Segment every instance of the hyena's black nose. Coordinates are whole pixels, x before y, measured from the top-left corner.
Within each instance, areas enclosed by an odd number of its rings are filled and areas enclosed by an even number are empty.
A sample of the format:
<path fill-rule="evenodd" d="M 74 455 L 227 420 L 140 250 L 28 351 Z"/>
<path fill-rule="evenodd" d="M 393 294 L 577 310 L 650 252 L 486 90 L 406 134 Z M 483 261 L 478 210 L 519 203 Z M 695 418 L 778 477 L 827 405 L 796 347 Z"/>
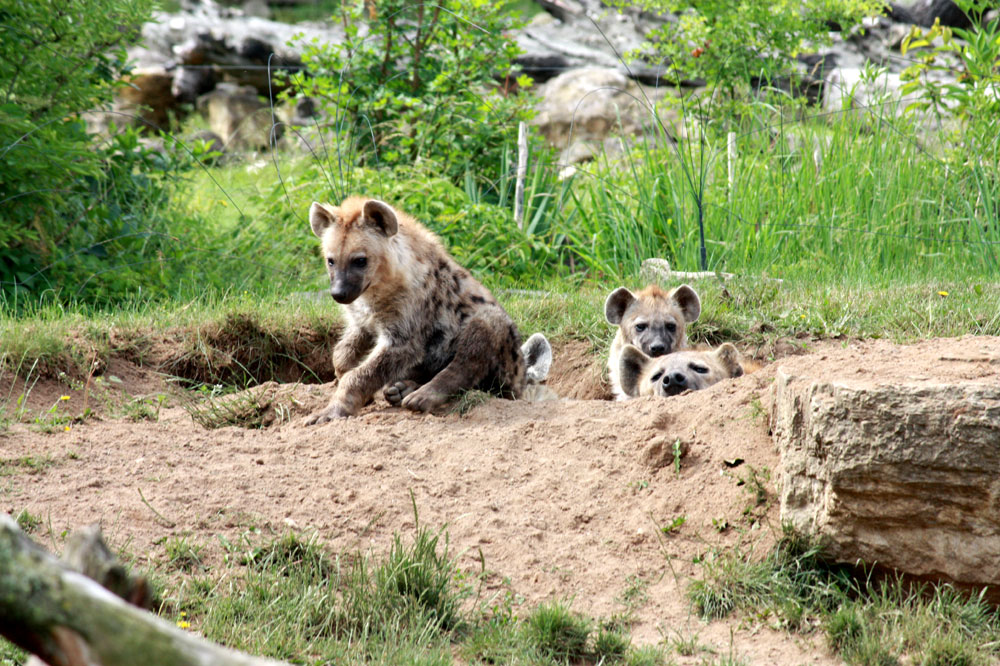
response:
<path fill-rule="evenodd" d="M 649 354 L 654 357 L 662 355 L 666 353 L 666 346 L 661 343 L 655 343 L 649 347 Z"/>
<path fill-rule="evenodd" d="M 352 289 L 347 286 L 339 284 L 331 288 L 331 295 L 336 302 L 342 304 L 347 304 L 353 301 Z"/>
<path fill-rule="evenodd" d="M 686 387 L 687 382 L 686 376 L 682 373 L 676 372 L 674 373 L 665 373 L 663 380 L 663 384 L 666 386 Z"/>

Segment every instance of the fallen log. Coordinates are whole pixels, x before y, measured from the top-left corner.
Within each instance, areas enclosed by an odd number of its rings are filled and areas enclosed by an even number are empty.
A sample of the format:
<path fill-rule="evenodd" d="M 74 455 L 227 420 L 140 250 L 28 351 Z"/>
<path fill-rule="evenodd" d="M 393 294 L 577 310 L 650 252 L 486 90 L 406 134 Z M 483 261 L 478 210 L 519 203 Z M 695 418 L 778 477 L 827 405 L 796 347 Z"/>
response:
<path fill-rule="evenodd" d="M 26 536 L 10 516 L 0 513 L 0 635 L 33 654 L 52 666 L 123 666 L 141 663 L 150 666 L 275 666 L 283 662 L 249 656 L 217 645 L 174 626 L 162 619 L 131 604 L 43 549 Z M 124 570 L 109 561 L 110 553 L 96 530 L 80 539 L 82 546 L 74 547 L 71 558 L 84 569 L 116 584 L 119 590 L 141 602 L 145 597 L 142 586 L 122 580 Z"/>

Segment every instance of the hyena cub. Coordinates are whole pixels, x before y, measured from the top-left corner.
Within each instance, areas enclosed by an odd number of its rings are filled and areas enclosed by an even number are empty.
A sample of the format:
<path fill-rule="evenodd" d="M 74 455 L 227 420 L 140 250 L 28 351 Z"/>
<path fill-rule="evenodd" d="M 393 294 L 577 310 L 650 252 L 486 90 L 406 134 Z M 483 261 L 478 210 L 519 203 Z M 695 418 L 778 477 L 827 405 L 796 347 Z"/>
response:
<path fill-rule="evenodd" d="M 609 356 L 608 367 L 612 390 L 618 400 L 627 400 L 630 396 L 623 389 L 620 374 L 620 359 L 625 346 L 630 344 L 638 348 L 648 357 L 658 357 L 683 349 L 686 345 L 685 329 L 687 324 L 696 321 L 700 315 L 701 307 L 699 296 L 693 288 L 685 284 L 667 292 L 655 285 L 650 285 L 635 294 L 623 286 L 615 290 L 608 296 L 605 305 L 606 318 L 609 323 L 619 326 Z"/>
<path fill-rule="evenodd" d="M 508 398 L 520 398 L 526 386 L 525 354 L 552 355 L 544 336 L 533 337 L 522 352 L 520 336 L 513 322 L 489 292 L 448 254 L 436 236 L 412 218 L 379 200 L 353 197 L 336 206 L 313 202 L 309 212 L 310 226 L 320 241 L 329 273 L 333 300 L 342 305 L 348 324 L 332 355 L 338 384 L 328 407 L 308 417 L 307 426 L 355 414 L 382 388 L 388 402 L 417 411 L 432 411 L 462 389 L 481 389 Z"/>
<path fill-rule="evenodd" d="M 657 358 L 651 358 L 632 345 L 625 345 L 621 355 L 619 372 L 623 389 L 629 397 L 652 396 L 672 396 L 687 390 L 698 390 L 706 388 L 724 379 L 738 377 L 744 374 L 737 349 L 730 343 L 725 343 L 713 351 L 680 351 Z"/>

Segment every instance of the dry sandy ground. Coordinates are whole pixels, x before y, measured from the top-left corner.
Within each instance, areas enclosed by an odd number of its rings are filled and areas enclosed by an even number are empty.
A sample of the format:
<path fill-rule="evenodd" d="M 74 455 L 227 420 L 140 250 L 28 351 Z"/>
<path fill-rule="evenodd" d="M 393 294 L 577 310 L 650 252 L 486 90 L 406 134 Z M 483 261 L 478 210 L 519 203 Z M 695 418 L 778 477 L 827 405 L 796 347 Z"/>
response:
<path fill-rule="evenodd" d="M 649 601 L 637 609 L 633 637 L 639 645 L 691 635 L 723 656 L 734 652 L 751 664 L 836 664 L 819 631 L 805 638 L 772 630 L 764 622 L 735 619 L 706 623 L 693 616 L 684 594 L 689 580 L 701 573 L 693 561 L 719 545 L 767 550 L 778 522 L 773 487 L 754 524 L 743 513 L 754 501 L 745 480 L 753 470 L 765 476 L 780 464 L 768 432 L 769 389 L 776 367 L 826 377 L 921 379 L 978 378 L 999 382 L 1000 338 L 966 338 L 958 340 L 931 340 L 907 348 L 880 341 L 810 343 L 808 355 L 785 358 L 699 393 L 618 403 L 595 399 L 532 403 L 491 400 L 462 415 L 414 415 L 377 402 L 357 417 L 312 428 L 302 426 L 303 415 L 324 404 L 331 386 L 263 387 L 267 396 L 279 395 L 292 413 L 264 430 L 202 428 L 174 398 L 153 423 L 112 417 L 115 410 L 47 435 L 24 423 L 0 436 L 0 458 L 48 457 L 54 463 L 38 471 L 0 478 L 0 509 L 40 514 L 56 534 L 97 521 L 114 544 L 161 562 L 165 557 L 161 538 L 180 534 L 206 547 L 210 562 L 221 555 L 215 534 L 235 538 L 253 525 L 278 535 L 289 529 L 313 533 L 334 549 L 385 550 L 394 532 L 411 534 L 414 526 L 411 494 L 423 525 L 446 528 L 462 565 L 475 569 L 482 553 L 494 591 L 507 584 L 528 608 L 546 599 L 571 599 L 573 609 L 596 617 L 624 611 L 622 597 L 634 576 L 648 582 Z M 558 348 L 552 386 L 563 395 L 602 395 L 598 360 L 578 346 Z M 151 372 L 113 361 L 105 373 L 119 377 L 131 397 L 163 391 L 162 379 Z M 80 410 L 84 392 L 53 381 L 34 385 L 31 403 L 48 408 L 63 394 L 71 396 L 58 409 Z M 676 441 L 687 450 L 677 470 L 672 452 Z M 683 526 L 669 535 L 660 530 L 683 515 Z M 676 658 L 680 664 L 699 664 L 703 655 Z M 90 394 L 88 407 L 105 404 Z M 11 387 L 0 382 L 0 397 Z"/>

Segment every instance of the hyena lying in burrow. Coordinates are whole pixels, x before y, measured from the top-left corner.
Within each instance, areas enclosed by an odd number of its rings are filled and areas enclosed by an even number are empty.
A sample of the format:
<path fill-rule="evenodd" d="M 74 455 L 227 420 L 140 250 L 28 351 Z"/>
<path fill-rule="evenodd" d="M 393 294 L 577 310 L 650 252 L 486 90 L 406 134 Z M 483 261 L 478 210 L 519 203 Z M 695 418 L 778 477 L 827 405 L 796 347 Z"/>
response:
<path fill-rule="evenodd" d="M 606 298 L 605 311 L 607 322 L 619 326 L 609 355 L 608 368 L 613 393 L 618 400 L 627 400 L 630 396 L 623 388 L 620 373 L 620 359 L 625 346 L 630 344 L 640 349 L 645 355 L 653 358 L 679 351 L 686 346 L 686 324 L 696 321 L 701 313 L 700 297 L 693 288 L 685 284 L 668 292 L 655 285 L 650 285 L 635 294 L 623 286 L 615 290 Z"/>
<path fill-rule="evenodd" d="M 725 379 L 739 377 L 744 374 L 736 347 L 730 343 L 724 343 L 715 350 L 694 351 L 682 350 L 656 358 L 651 358 L 632 345 L 625 345 L 619 360 L 619 374 L 623 391 L 630 397 L 660 396 L 665 397 L 676 395 L 685 391 L 704 389 Z"/>
<path fill-rule="evenodd" d="M 332 356 L 338 384 L 329 405 L 306 420 L 308 426 L 357 413 L 381 388 L 388 402 L 417 411 L 433 411 L 463 389 L 479 389 L 512 399 L 522 397 L 528 380 L 544 381 L 552 355 L 548 341 L 540 334 L 533 335 L 523 347 L 515 324 L 491 293 L 449 255 L 435 235 L 414 219 L 379 200 L 351 196 L 339 206 L 313 203 L 308 214 L 313 233 L 321 239 L 323 255 L 329 272 L 332 298 L 342 305 L 348 325 Z"/>

